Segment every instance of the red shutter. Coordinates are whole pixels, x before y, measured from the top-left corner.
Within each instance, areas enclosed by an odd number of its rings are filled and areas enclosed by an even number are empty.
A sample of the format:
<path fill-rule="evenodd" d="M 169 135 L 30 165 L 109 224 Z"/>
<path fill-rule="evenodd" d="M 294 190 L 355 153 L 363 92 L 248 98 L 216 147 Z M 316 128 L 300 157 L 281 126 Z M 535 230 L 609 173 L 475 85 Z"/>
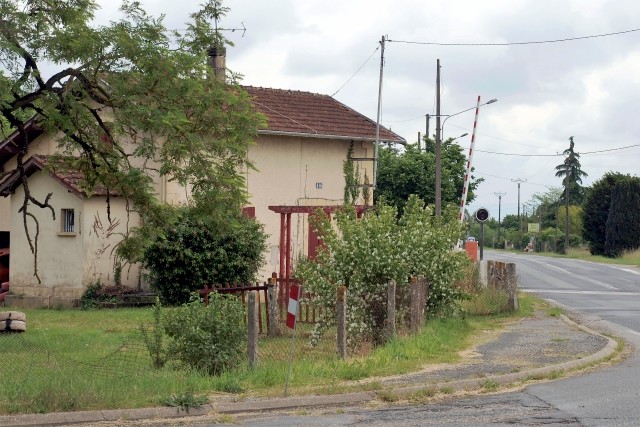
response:
<path fill-rule="evenodd" d="M 318 251 L 318 247 L 322 245 L 322 241 L 319 236 L 317 232 L 312 227 L 311 223 L 309 223 L 308 242 L 308 257 L 311 259 L 315 259 Z M 311 213 L 309 216 L 311 217 Z"/>
<path fill-rule="evenodd" d="M 251 207 L 246 207 L 242 208 L 242 213 L 247 216 L 251 218 L 255 218 L 255 207 L 253 207 L 249 206 Z"/>

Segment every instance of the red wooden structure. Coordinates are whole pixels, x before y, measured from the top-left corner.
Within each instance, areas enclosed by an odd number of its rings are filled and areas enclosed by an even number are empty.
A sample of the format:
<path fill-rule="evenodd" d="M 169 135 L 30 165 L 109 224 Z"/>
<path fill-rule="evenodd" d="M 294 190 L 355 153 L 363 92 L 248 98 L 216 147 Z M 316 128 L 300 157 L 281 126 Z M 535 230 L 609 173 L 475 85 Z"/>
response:
<path fill-rule="evenodd" d="M 291 280 L 292 255 L 291 242 L 291 229 L 292 231 L 291 218 L 292 214 L 303 214 L 312 215 L 316 214 L 320 211 L 330 217 L 336 210 L 344 208 L 340 205 L 306 206 L 292 206 L 280 205 L 278 206 L 268 206 L 269 210 L 280 214 L 280 248 L 278 283 L 279 287 L 278 297 L 281 313 L 283 307 L 288 301 L 288 291 Z M 313 227 L 309 226 L 308 239 L 308 256 L 313 259 L 317 253 L 317 249 L 321 242 Z M 359 218 L 372 206 L 356 205 L 354 207 Z"/>

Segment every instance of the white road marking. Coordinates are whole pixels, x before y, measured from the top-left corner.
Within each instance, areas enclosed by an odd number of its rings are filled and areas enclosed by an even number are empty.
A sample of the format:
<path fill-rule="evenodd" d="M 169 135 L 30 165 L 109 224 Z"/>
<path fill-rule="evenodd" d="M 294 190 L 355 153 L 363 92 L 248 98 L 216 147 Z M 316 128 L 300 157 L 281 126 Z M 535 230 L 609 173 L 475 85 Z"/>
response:
<path fill-rule="evenodd" d="M 542 289 L 524 288 L 519 289 L 525 292 L 533 293 L 538 292 L 542 293 L 563 294 L 572 294 L 595 295 L 602 295 L 625 296 L 640 296 L 640 292 L 612 291 L 603 291 L 581 290 L 574 290 L 552 289 Z"/>

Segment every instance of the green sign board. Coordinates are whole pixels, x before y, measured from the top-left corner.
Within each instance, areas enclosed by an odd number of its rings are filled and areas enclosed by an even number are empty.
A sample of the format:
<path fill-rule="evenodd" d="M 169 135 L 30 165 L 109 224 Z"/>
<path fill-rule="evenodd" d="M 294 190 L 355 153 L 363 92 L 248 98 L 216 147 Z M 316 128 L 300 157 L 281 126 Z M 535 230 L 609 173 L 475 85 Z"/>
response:
<path fill-rule="evenodd" d="M 531 233 L 539 233 L 540 229 L 539 224 L 537 223 L 528 223 L 528 232 Z"/>

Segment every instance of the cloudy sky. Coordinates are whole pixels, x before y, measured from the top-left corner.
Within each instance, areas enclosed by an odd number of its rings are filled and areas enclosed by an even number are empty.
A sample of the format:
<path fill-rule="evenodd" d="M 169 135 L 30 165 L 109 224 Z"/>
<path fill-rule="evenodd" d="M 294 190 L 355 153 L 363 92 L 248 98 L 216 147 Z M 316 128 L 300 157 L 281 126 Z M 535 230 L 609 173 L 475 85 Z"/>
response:
<path fill-rule="evenodd" d="M 454 114 L 468 108 L 473 109 L 446 120 L 444 138 L 471 133 L 477 96 L 484 102 L 496 97 L 499 101 L 481 108 L 476 139 L 475 176 L 485 178 L 470 209 L 486 207 L 494 217 L 498 217 L 498 193 L 503 192 L 501 215 L 517 213 L 518 188 L 516 180 L 521 180 L 520 201 L 525 204 L 534 193 L 545 193 L 550 186 L 561 186 L 554 167 L 563 162 L 562 151 L 569 146 L 568 138 L 574 135 L 575 149 L 581 154 L 582 169 L 590 175 L 582 182 L 588 186 L 608 171 L 640 174 L 640 82 L 640 2 L 634 0 L 429 0 L 227 0 L 224 4 L 232 10 L 220 24 L 223 28 L 247 28 L 244 37 L 241 30 L 225 34 L 236 45 L 227 52 L 227 67 L 244 75 L 243 84 L 329 94 L 375 121 L 377 107 L 381 36 L 386 35 L 381 123 L 414 144 L 425 131 L 425 114 L 435 114 L 436 59 L 440 59 L 442 78 L 442 114 Z M 201 0 L 141 0 L 148 12 L 165 14 L 167 28 L 182 29 L 189 13 L 196 10 Z M 98 19 L 115 18 L 118 9 L 112 0 L 98 0 L 104 5 Z M 607 34 L 625 32 L 621 34 L 555 43 L 529 43 Z M 458 140 L 467 153 L 471 136 Z M 497 44 L 471 47 L 467 44 Z M 462 44 L 468 46 L 447 46 L 442 44 Z M 430 134 L 436 129 L 432 119 Z"/>

